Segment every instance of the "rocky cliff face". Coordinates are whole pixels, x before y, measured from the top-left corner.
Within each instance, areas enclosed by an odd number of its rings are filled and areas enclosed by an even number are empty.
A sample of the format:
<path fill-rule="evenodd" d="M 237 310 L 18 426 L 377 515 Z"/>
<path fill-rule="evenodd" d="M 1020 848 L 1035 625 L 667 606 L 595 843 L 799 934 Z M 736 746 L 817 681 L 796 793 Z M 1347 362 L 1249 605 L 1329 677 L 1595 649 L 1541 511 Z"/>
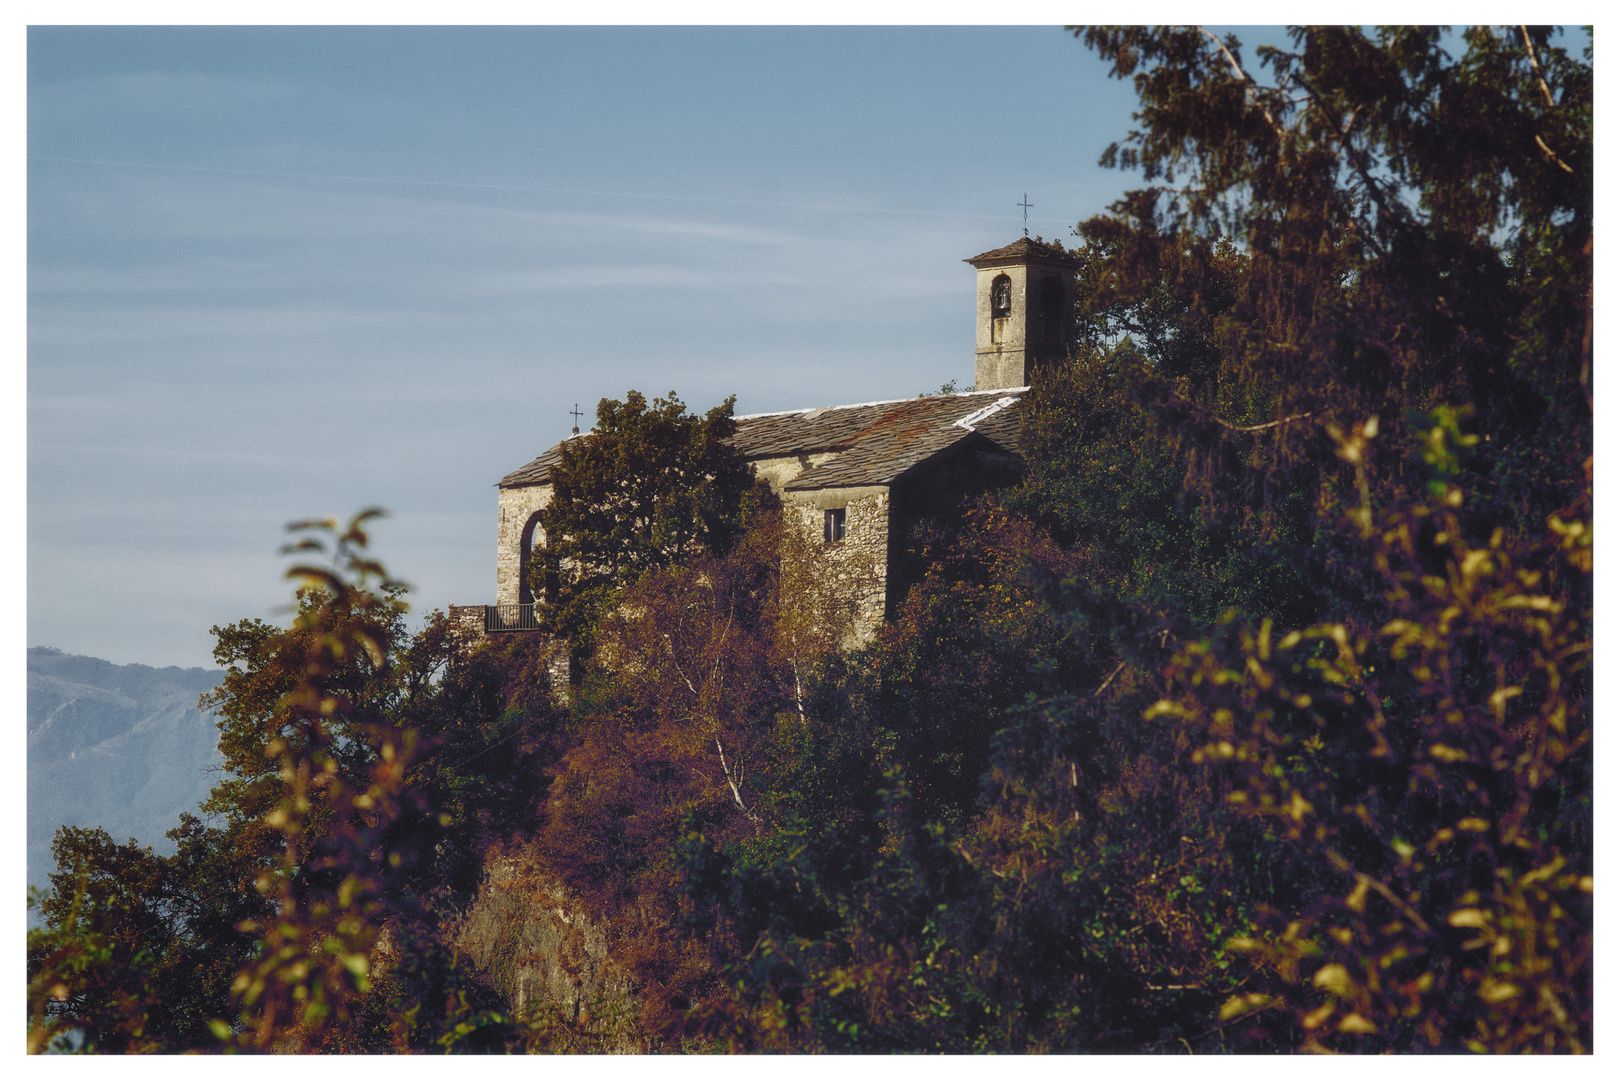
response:
<path fill-rule="evenodd" d="M 44 887 L 54 866 L 49 843 L 61 825 L 104 828 L 118 843 L 133 838 L 163 854 L 174 850 L 163 834 L 177 825 L 181 811 L 194 811 L 219 777 L 218 731 L 212 719 L 196 710 L 198 697 L 218 684 L 220 673 L 212 669 L 121 665 L 46 648 L 30 648 L 27 655 L 27 773 L 28 795 L 27 865 L 28 883 Z"/>
<path fill-rule="evenodd" d="M 614 1053 L 641 1053 L 647 1048 L 637 1028 L 631 982 L 616 968 L 605 929 L 586 920 L 560 885 L 537 869 L 527 848 L 490 853 L 478 893 L 450 934 L 451 942 L 473 964 L 490 987 L 505 997 L 516 1015 L 550 1012 L 566 1021 L 579 1023 L 602 1035 L 601 1049 Z"/>

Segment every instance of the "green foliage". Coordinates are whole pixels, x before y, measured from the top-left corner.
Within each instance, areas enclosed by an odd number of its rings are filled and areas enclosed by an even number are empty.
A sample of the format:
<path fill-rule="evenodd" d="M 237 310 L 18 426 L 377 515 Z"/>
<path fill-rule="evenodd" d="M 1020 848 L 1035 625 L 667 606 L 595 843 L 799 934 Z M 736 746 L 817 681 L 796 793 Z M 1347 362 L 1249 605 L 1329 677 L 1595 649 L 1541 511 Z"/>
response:
<path fill-rule="evenodd" d="M 1591 932 L 1590 528 L 1578 506 L 1550 519 L 1545 542 L 1514 541 L 1499 530 L 1479 547 L 1468 542 L 1458 516 L 1462 493 L 1452 486 L 1437 503 L 1400 507 L 1364 528 L 1385 588 L 1358 620 L 1322 624 L 1284 635 L 1232 622 L 1211 638 L 1189 643 L 1169 669 L 1173 690 L 1146 715 L 1175 717 L 1196 734 L 1192 761 L 1215 771 L 1233 807 L 1266 822 L 1269 842 L 1296 848 L 1315 864 L 1305 902 L 1266 921 L 1268 932 L 1233 943 L 1263 964 L 1266 982 L 1225 1006 L 1230 1014 L 1280 1003 L 1294 1015 L 1307 1048 L 1577 1051 L 1591 1047 Z M 1442 444 L 1448 417 L 1441 417 L 1432 446 Z"/>
<path fill-rule="evenodd" d="M 923 581 L 911 590 L 893 622 L 884 628 L 870 659 L 880 688 L 880 717 L 894 744 L 893 762 L 903 769 L 907 786 L 922 816 L 960 823 L 972 814 L 995 732 L 1006 724 L 1006 710 L 1055 679 L 1074 678 L 1101 663 L 1066 640 L 1045 592 L 1050 583 L 1073 571 L 1074 560 L 1033 526 L 988 508 L 969 513 L 962 528 L 953 534 L 920 537 L 929 568 Z"/>
<path fill-rule="evenodd" d="M 933 538 L 931 567 L 872 656 L 882 685 L 877 721 L 895 735 L 889 806 L 864 835 L 782 832 L 776 844 L 748 850 L 694 833 L 684 854 L 693 926 L 709 936 L 736 996 L 694 1013 L 696 1029 L 734 1049 L 913 1050 L 1380 1048 L 1580 1049 L 1590 1042 L 1590 772 L 1583 667 L 1591 616 L 1585 585 L 1553 563 L 1591 567 L 1579 497 L 1590 466 L 1590 67 L 1555 49 L 1546 30 L 1470 31 L 1455 62 L 1432 30 L 1299 29 L 1294 50 L 1261 50 L 1270 86 L 1249 77 L 1238 46 L 1191 28 L 1087 30 L 1086 40 L 1138 84 L 1141 129 L 1104 159 L 1164 180 L 1081 227 L 1077 362 L 1038 385 L 1024 407 L 1027 482 L 1000 502 L 1008 524 Z M 1280 670 L 1248 617 L 1317 628 L 1285 639 L 1292 666 Z M 1266 681 L 1289 689 L 1289 712 L 1254 704 Z M 1169 685 L 1167 701 L 1188 723 L 1142 722 Z M 1551 513 L 1567 553 L 1531 542 Z"/>
<path fill-rule="evenodd" d="M 332 566 L 296 565 L 288 575 L 300 583 L 298 616 L 286 632 L 255 621 L 220 630 L 217 658 L 229 668 L 220 688 L 201 703 L 219 711 L 228 779 L 218 786 L 204 809 L 224 817 L 224 829 L 206 829 L 189 816 L 175 833 L 177 855 L 163 860 L 131 845 L 116 847 L 102 834 L 65 830 L 56 843 L 60 871 L 42 907 L 49 933 L 69 951 L 40 961 L 39 979 L 57 980 L 59 1009 L 83 1033 L 83 1049 L 176 1049 L 205 1045 L 203 1033 L 254 1050 L 315 1045 L 331 1025 L 347 1021 L 351 1003 L 367 990 L 377 911 L 379 840 L 399 813 L 401 774 L 415 737 L 389 726 L 381 710 L 397 692 L 387 673 L 387 651 L 404 609 L 380 565 L 363 556 L 370 510 L 340 533 L 333 522 L 301 522 L 294 530 L 328 534 Z M 288 552 L 325 551 L 324 542 L 308 534 Z"/>
<path fill-rule="evenodd" d="M 1225 236 L 1212 241 L 1196 235 L 1178 234 L 1152 238 L 1131 234 L 1122 221 L 1095 218 L 1078 229 L 1084 242 L 1070 252 L 1082 261 L 1077 273 L 1077 355 L 1083 361 L 1096 362 L 1115 350 L 1140 354 L 1159 374 L 1178 381 L 1185 394 L 1200 398 L 1212 390 L 1211 379 L 1220 370 L 1222 357 L 1217 332 L 1223 320 L 1230 317 L 1245 287 L 1249 260 Z"/>
<path fill-rule="evenodd" d="M 146 1009 L 154 999 L 148 978 L 126 949 L 119 949 L 93 917 L 81 919 L 80 903 L 70 902 L 59 906 L 46 928 L 28 930 L 28 1052 L 113 1049 L 123 1051 L 146 1049 L 153 1045 L 146 1038 Z M 115 925 L 129 909 L 130 904 L 113 901 L 103 909 Z M 30 896 L 31 909 L 37 898 Z M 146 960 L 144 952 L 136 957 Z"/>
<path fill-rule="evenodd" d="M 1146 371 L 1139 356 L 1117 350 L 1106 355 L 1082 356 L 1069 369 L 1051 374 L 1029 395 L 1023 445 L 1030 472 L 1024 484 L 1002 501 L 1011 510 L 1042 523 L 1074 555 L 1076 571 L 1123 596 L 1164 603 L 1175 597 L 1201 615 L 1230 596 L 1232 583 L 1225 564 L 1231 555 L 1231 539 L 1204 526 L 1195 501 L 1183 496 L 1184 463 L 1178 461 L 1174 446 L 1158 434 L 1152 416 L 1133 396 Z"/>
<path fill-rule="evenodd" d="M 538 847 L 547 867 L 565 883 L 588 915 L 617 925 L 620 961 L 646 990 L 639 1002 L 642 1026 L 650 1033 L 673 1030 L 686 1007 L 718 990 L 706 952 L 672 932 L 680 903 L 679 880 L 672 865 L 675 848 L 693 823 L 732 844 L 762 843 L 782 816 L 815 801 L 794 786 L 792 771 L 811 729 L 802 688 L 837 635 L 835 625 L 814 636 L 781 603 L 781 515 L 774 503 L 761 500 L 748 505 L 745 529 L 722 558 L 698 551 L 680 563 L 647 572 L 620 592 L 620 602 L 597 626 L 597 645 L 574 703 L 568 741 L 553 770 Z"/>
<path fill-rule="evenodd" d="M 209 1022 L 227 1013 L 231 981 L 255 942 L 237 924 L 264 912 L 266 904 L 250 885 L 256 869 L 220 831 L 207 828 L 194 816 L 183 815 L 180 826 L 168 834 L 177 844 L 177 854 L 164 858 L 132 842 L 118 846 L 101 830 L 63 828 L 52 844 L 59 868 L 38 905 L 44 926 L 29 933 L 29 969 L 31 996 L 30 1052 L 51 1046 L 94 1052 L 142 1052 L 208 1048 L 217 1044 Z"/>
<path fill-rule="evenodd" d="M 523 635 L 502 646 L 485 646 L 472 653 L 450 633 L 446 619 L 435 611 L 419 634 L 395 654 L 404 680 L 421 684 L 393 713 L 397 725 L 416 731 L 419 747 L 407 773 L 407 782 L 421 797 L 422 809 L 397 822 L 389 837 L 405 871 L 390 906 L 398 912 L 414 900 L 430 911 L 456 911 L 470 901 L 483 874 L 485 852 L 512 836 L 539 828 L 546 773 L 565 745 L 564 714 L 551 695 L 548 650 L 533 636 Z"/>
<path fill-rule="evenodd" d="M 752 474 L 741 455 L 725 441 L 735 430 L 731 399 L 700 417 L 689 414 L 674 393 L 650 401 L 631 390 L 623 402 L 604 398 L 598 405 L 596 426 L 588 436 L 566 441 L 552 473 L 553 499 L 540 516 L 546 545 L 535 572 L 557 575 L 557 587 L 548 592 L 543 579 L 534 592 L 548 595 L 547 617 L 551 627 L 574 643 L 576 657 L 591 652 L 597 620 L 610 609 L 618 592 L 650 570 L 669 566 L 702 552 L 721 557 L 742 532 L 745 505 L 756 493 Z"/>
<path fill-rule="evenodd" d="M 416 744 L 416 733 L 397 730 L 365 694 L 353 695 L 355 669 L 386 670 L 390 635 L 379 623 L 398 609 L 372 590 L 373 582 L 392 585 L 380 564 L 364 556 L 366 522 L 380 512 L 367 510 L 340 532 L 333 521 L 299 523 L 291 528 L 307 534 L 286 551 L 330 554 L 331 565 L 299 564 L 288 571 L 306 598 L 287 639 L 274 648 L 277 662 L 297 674 L 259 729 L 264 773 L 274 769 L 274 804 L 262 820 L 281 833 L 281 858 L 254 883 L 275 907 L 272 916 L 242 925 L 260 936 L 258 955 L 243 966 L 231 988 L 242 1007 L 240 1044 L 259 1051 L 316 1046 L 331 1026 L 348 1022 L 354 1001 L 368 990 L 387 857 L 379 843 L 409 800 L 403 776 Z"/>
<path fill-rule="evenodd" d="M 1583 585 L 1557 566 L 1562 546 L 1584 570 L 1581 469 L 1590 475 L 1591 66 L 1555 46 L 1549 29 L 1466 30 L 1464 55 L 1452 62 L 1435 29 L 1294 29 L 1294 49 L 1260 49 L 1265 83 L 1243 68 L 1240 46 L 1194 29 L 1088 30 L 1084 37 L 1140 92 L 1142 128 L 1104 158 L 1166 183 L 1134 194 L 1086 230 L 1135 262 L 1185 235 L 1238 237 L 1248 262 L 1234 303 L 1213 325 L 1222 356 L 1212 397 L 1167 379 L 1142 397 L 1189 451 L 1189 479 L 1214 518 L 1274 508 L 1285 491 L 1318 488 L 1314 553 L 1286 559 L 1312 588 L 1320 623 L 1276 648 L 1242 619 L 1188 645 L 1169 672 L 1178 691 L 1162 705 L 1206 733 L 1198 758 L 1222 776 L 1235 808 L 1273 826 L 1283 850 L 1307 863 L 1296 889 L 1270 897 L 1284 916 L 1244 942 L 1265 964 L 1272 983 L 1229 1002 L 1227 1018 L 1282 1004 L 1308 1047 L 1472 1046 L 1477 1049 L 1578 1049 L 1589 1044 L 1589 904 L 1580 887 L 1589 852 L 1590 774 L 1582 746 L 1585 641 L 1591 622 Z M 1222 490 L 1214 474 L 1232 474 L 1234 449 L 1256 480 Z M 1271 403 L 1270 414 L 1227 412 L 1237 402 Z M 1531 837 L 1517 830 L 1539 808 L 1547 818 Z M 1537 547 L 1545 521 L 1564 539 Z M 1374 507 L 1393 507 L 1375 530 Z"/>
<path fill-rule="evenodd" d="M 245 1049 L 345 1051 L 414 1050 L 479 1051 L 526 1045 L 556 1020 L 535 1025 L 506 1013 L 441 938 L 441 921 L 468 898 L 482 869 L 477 847 L 462 847 L 534 822 L 526 789 L 553 750 L 556 710 L 542 706 L 520 714 L 506 708 L 502 669 L 528 681 L 536 674 L 534 656 L 461 658 L 443 617 L 433 617 L 413 641 L 404 643 L 397 590 L 378 563 L 364 557 L 366 513 L 340 534 L 332 521 L 293 526 L 314 534 L 287 551 L 330 551 L 331 566 L 299 565 L 288 574 L 303 584 L 299 614 L 291 629 L 260 655 L 263 668 L 296 672 L 292 685 L 267 713 L 255 712 L 246 698 L 233 700 L 234 715 L 256 717 L 263 757 L 278 765 L 265 825 L 280 832 L 280 858 L 258 877 L 257 888 L 276 904 L 273 917 L 242 925 L 259 936 L 257 951 L 233 984 L 243 1030 L 234 1040 Z"/>

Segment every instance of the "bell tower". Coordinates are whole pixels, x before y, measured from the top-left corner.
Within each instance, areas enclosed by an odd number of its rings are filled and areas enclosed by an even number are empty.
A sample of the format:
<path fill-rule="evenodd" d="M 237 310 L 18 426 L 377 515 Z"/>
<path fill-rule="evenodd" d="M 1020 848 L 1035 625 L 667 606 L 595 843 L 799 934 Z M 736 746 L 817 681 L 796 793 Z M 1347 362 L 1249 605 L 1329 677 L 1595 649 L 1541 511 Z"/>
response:
<path fill-rule="evenodd" d="M 1067 253 L 1024 236 L 1009 245 L 965 260 L 977 269 L 976 389 L 983 391 L 1029 385 L 1037 368 L 1064 360 L 1073 331 L 1074 272 L 1080 261 Z"/>

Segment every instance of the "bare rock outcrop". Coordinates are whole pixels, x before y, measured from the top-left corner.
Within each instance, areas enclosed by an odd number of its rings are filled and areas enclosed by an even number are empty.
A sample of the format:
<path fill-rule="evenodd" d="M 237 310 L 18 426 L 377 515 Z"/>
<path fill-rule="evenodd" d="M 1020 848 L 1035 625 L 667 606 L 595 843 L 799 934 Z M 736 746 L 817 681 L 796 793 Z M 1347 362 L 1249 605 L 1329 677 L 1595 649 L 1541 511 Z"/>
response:
<path fill-rule="evenodd" d="M 491 851 L 477 895 L 448 933 L 449 940 L 480 974 L 484 981 L 507 1000 L 514 1016 L 550 1016 L 600 1037 L 600 1049 L 614 1053 L 644 1053 L 645 1041 L 637 1028 L 631 981 L 614 965 L 608 932 L 585 917 L 560 883 L 539 870 L 526 848 Z"/>

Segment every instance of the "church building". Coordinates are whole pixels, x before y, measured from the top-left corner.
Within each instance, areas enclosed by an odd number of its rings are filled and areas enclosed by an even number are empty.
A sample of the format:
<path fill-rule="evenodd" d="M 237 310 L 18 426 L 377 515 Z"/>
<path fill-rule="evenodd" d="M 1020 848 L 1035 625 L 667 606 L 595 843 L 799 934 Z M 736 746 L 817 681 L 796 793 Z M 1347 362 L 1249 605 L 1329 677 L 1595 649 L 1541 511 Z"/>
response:
<path fill-rule="evenodd" d="M 781 498 L 789 521 L 803 543 L 815 546 L 833 578 L 845 580 L 855 595 L 853 636 L 867 641 L 884 618 L 890 617 L 921 570 L 905 562 L 910 528 L 922 519 L 954 512 L 966 497 L 1015 482 L 1021 473 L 1019 404 L 1036 370 L 1064 359 L 1072 331 L 1075 258 L 1027 237 L 966 260 L 978 272 L 975 389 L 963 393 L 738 416 L 734 444 Z M 499 481 L 495 606 L 452 609 L 452 617 L 470 625 L 481 614 L 484 632 L 534 628 L 529 566 L 539 538 L 539 515 L 552 499 L 551 469 L 560 459 L 560 443 Z"/>

